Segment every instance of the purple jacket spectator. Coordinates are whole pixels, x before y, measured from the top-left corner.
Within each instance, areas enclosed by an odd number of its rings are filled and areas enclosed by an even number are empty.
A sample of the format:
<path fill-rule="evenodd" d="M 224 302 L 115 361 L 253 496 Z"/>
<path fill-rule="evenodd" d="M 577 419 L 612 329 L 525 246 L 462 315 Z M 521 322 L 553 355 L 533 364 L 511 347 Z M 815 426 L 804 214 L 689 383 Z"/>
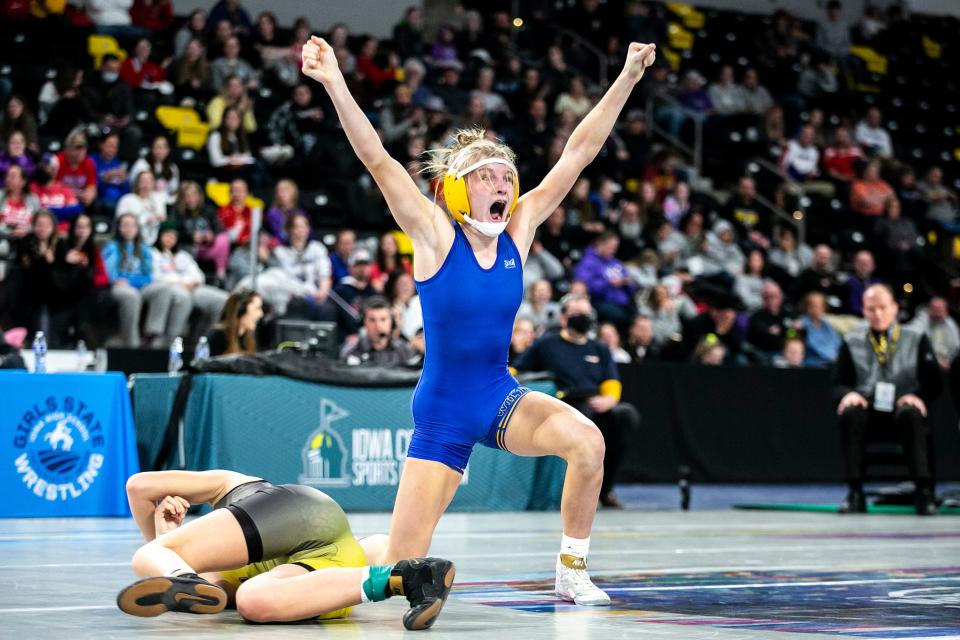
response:
<path fill-rule="evenodd" d="M 17 157 L 13 157 L 4 152 L 0 153 L 0 183 L 4 179 L 10 166 L 14 165 L 18 165 L 22 167 L 25 179 L 30 180 L 34 173 L 36 166 L 34 162 L 28 155 L 24 155 Z"/>
<path fill-rule="evenodd" d="M 286 244 L 288 240 L 286 225 L 288 219 L 294 215 L 300 214 L 307 215 L 303 210 L 298 208 L 286 211 L 273 207 L 267 211 L 265 219 L 265 225 L 272 235 L 282 243 Z M 312 238 L 312 229 L 310 237 Z"/>
<path fill-rule="evenodd" d="M 714 109 L 714 107 L 708 93 L 705 89 L 701 89 L 684 94 L 679 97 L 679 101 L 681 105 L 698 113 L 705 113 Z"/>
<path fill-rule="evenodd" d="M 576 266 L 574 276 L 586 284 L 592 300 L 596 302 L 603 302 L 619 305 L 628 305 L 638 286 L 629 277 L 624 263 L 612 256 L 600 255 L 608 253 L 602 249 L 600 253 L 594 247 L 590 247 L 585 250 L 584 256 L 580 263 Z M 608 243 L 619 244 L 615 237 L 611 241 L 604 240 L 602 235 L 597 244 L 601 246 Z M 624 279 L 624 284 L 614 285 L 612 281 L 617 279 Z M 615 247 L 612 254 L 616 253 Z"/>

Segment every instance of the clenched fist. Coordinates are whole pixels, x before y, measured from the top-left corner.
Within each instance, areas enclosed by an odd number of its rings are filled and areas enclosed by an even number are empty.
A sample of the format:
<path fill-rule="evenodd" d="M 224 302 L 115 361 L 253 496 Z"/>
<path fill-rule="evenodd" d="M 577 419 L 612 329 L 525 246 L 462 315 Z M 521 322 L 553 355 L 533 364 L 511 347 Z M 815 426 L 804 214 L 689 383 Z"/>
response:
<path fill-rule="evenodd" d="M 656 44 L 643 44 L 634 42 L 629 45 L 627 56 L 623 71 L 629 79 L 635 82 L 639 81 L 643 74 L 646 68 L 650 67 L 654 62 L 656 57 Z"/>
<path fill-rule="evenodd" d="M 302 47 L 302 72 L 307 76 L 325 85 L 340 75 L 340 70 L 332 47 L 322 38 L 313 35 Z"/>

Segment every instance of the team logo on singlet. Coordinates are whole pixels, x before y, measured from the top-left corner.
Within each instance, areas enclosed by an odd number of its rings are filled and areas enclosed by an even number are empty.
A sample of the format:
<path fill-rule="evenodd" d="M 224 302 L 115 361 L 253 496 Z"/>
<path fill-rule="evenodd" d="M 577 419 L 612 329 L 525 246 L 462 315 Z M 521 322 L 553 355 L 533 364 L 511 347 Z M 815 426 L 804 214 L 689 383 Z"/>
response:
<path fill-rule="evenodd" d="M 14 448 L 21 451 L 12 462 L 26 489 L 38 497 L 51 502 L 75 500 L 89 489 L 95 481 L 104 462 L 104 432 L 95 415 L 85 403 L 71 396 L 60 399 L 52 396 L 47 398 L 43 406 L 34 405 L 23 414 L 15 430 Z"/>
<path fill-rule="evenodd" d="M 504 268 L 507 269 L 512 269 L 516 267 L 515 259 L 513 258 L 509 258 L 511 259 L 505 259 L 504 262 Z"/>
<path fill-rule="evenodd" d="M 332 401 L 325 398 L 321 400 L 320 415 L 320 425 L 310 435 L 302 451 L 303 473 L 298 479 L 301 484 L 320 487 L 349 487 L 351 484 L 348 472 L 348 451 L 340 434 L 331 428 L 331 423 L 349 416 L 348 412 Z"/>

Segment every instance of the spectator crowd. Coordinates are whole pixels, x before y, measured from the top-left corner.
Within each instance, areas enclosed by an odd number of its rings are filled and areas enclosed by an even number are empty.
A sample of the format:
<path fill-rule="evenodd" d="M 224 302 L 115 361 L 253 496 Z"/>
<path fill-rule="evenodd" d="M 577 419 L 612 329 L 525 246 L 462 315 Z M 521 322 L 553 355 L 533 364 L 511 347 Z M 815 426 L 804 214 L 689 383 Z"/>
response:
<path fill-rule="evenodd" d="M 448 144 L 457 128 L 479 126 L 516 149 L 522 189 L 539 183 L 557 161 L 569 134 L 603 92 L 589 44 L 608 54 L 608 74 L 617 74 L 630 41 L 669 43 L 669 24 L 681 20 L 660 2 L 580 0 L 564 10 L 533 11 L 518 28 L 506 12 L 468 9 L 459 21 L 426 26 L 419 7 L 408 7 L 388 40 L 354 32 L 348 24 L 312 24 L 308 16 L 282 26 L 270 11 L 254 17 L 236 0 L 176 17 L 171 0 L 89 0 L 71 5 L 2 0 L 3 37 L 21 33 L 28 45 L 42 34 L 63 33 L 62 44 L 29 65 L 4 48 L 0 61 L 15 71 L 0 78 L 0 328 L 45 329 L 53 347 L 112 345 L 163 348 L 177 335 L 193 341 L 223 317 L 229 294 L 257 285 L 258 345 L 276 346 L 272 328 L 281 317 L 334 322 L 345 362 L 406 364 L 423 352 L 422 318 L 411 267 L 415 258 L 352 151 L 322 88 L 300 75 L 300 47 L 317 32 L 332 45 L 353 95 L 426 197 L 436 197 L 436 188 L 420 172 L 423 151 Z M 844 331 L 860 321 L 864 291 L 877 282 L 892 286 L 903 317 L 924 332 L 944 368 L 960 349 L 956 315 L 960 279 L 953 247 L 959 229 L 956 162 L 916 152 L 896 133 L 915 123 L 901 119 L 895 129 L 865 84 L 871 79 L 852 44 L 901 58 L 913 43 L 893 35 L 918 23 L 897 3 L 884 13 L 871 9 L 857 25 L 844 21 L 841 3 L 831 1 L 819 23 L 804 22 L 783 11 L 754 21 L 760 28 L 741 36 L 750 55 L 662 56 L 640 84 L 605 147 L 539 232 L 524 268 L 525 295 L 511 347 L 512 364 L 540 337 L 558 330 L 561 295 L 586 295 L 598 320 L 596 334 L 617 361 L 690 360 L 705 364 L 829 367 L 837 360 Z M 191 111 L 210 129 L 204 140 L 189 145 L 157 119 L 161 107 Z M 702 126 L 705 161 L 700 175 L 683 149 Z M 88 37 L 110 36 L 119 46 L 88 58 Z M 757 156 L 777 170 L 766 177 L 748 169 Z M 252 349 L 252 341 L 232 339 L 228 350 Z M 728 18 L 708 14 L 707 33 Z"/>

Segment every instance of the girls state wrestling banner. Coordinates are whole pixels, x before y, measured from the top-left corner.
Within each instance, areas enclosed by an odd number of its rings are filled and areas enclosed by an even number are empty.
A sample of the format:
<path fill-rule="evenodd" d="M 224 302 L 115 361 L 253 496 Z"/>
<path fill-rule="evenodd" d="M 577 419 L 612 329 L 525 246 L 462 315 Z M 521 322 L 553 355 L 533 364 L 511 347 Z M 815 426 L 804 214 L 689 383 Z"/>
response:
<path fill-rule="evenodd" d="M 0 491 L 3 497 L 2 517 L 128 516 L 129 512 L 125 494 L 125 479 L 139 470 L 131 408 L 125 377 L 119 373 L 91 374 L 39 374 L 0 371 L 0 425 L 4 433 L 0 447 Z"/>
<path fill-rule="evenodd" d="M 262 477 L 276 483 L 302 483 L 325 491 L 347 510 L 391 510 L 413 429 L 410 404 L 413 387 L 373 388 L 340 387 L 269 376 L 205 374 L 195 376 L 184 414 L 180 446 L 166 466 L 196 470 L 226 468 Z M 524 458 L 476 445 L 461 486 L 451 506 L 452 510 L 471 511 L 544 509 L 558 508 L 565 464 L 556 458 Z M 177 378 L 140 374 L 134 378 L 138 439 L 147 459 L 152 459 L 156 444 L 162 437 Z M 552 383 L 530 383 L 531 388 L 552 392 Z"/>

